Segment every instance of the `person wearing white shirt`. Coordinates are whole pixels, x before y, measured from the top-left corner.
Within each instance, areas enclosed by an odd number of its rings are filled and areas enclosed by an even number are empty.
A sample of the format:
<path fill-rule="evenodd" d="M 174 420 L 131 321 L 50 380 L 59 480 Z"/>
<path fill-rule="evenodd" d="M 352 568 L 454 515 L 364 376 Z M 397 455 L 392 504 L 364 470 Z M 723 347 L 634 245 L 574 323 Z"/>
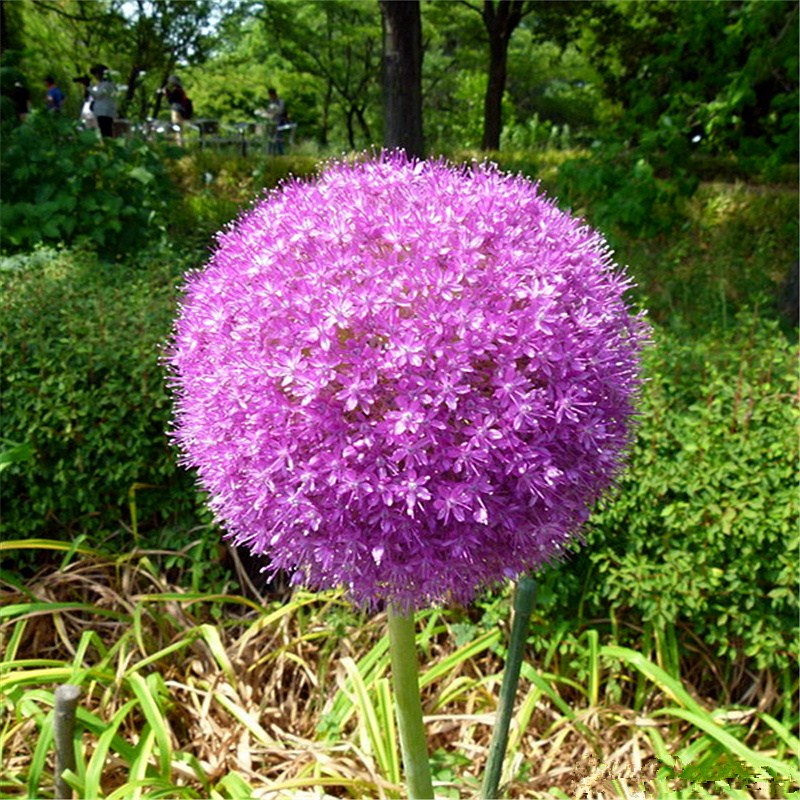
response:
<path fill-rule="evenodd" d="M 113 123 L 117 112 L 115 99 L 116 87 L 108 78 L 108 68 L 101 64 L 96 64 L 89 70 L 96 82 L 89 87 L 89 92 L 92 98 L 92 111 L 96 119 L 102 137 L 113 137 Z"/>

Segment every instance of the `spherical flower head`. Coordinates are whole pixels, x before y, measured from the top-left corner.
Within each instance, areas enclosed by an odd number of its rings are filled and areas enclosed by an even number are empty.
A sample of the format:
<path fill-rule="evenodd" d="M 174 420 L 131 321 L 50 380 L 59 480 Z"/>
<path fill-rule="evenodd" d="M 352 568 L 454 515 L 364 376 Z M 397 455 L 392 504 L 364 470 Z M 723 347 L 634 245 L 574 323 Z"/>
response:
<path fill-rule="evenodd" d="M 480 164 L 461 168 L 390 153 L 355 163 L 332 164 L 315 182 L 291 182 L 264 198 L 219 237 L 218 246 L 206 268 L 189 276 L 168 359 L 177 400 L 174 435 L 187 465 L 194 467 L 227 534 L 310 588 L 344 586 L 357 605 L 372 606 L 387 601 L 409 610 L 436 601 L 469 601 L 479 589 L 557 559 L 588 516 L 589 508 L 616 477 L 626 448 L 638 383 L 639 352 L 648 335 L 644 319 L 630 313 L 623 296 L 630 284 L 599 234 L 555 207 L 532 182 Z"/>

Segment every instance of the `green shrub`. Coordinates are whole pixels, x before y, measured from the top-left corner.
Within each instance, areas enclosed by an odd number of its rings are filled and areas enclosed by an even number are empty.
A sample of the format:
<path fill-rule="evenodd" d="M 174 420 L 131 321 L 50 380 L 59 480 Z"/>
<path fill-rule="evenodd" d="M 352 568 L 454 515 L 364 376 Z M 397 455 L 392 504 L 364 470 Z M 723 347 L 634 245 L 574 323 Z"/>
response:
<path fill-rule="evenodd" d="M 681 166 L 681 160 L 641 150 L 631 149 L 619 144 L 605 143 L 589 156 L 580 157 L 566 161 L 560 167 L 556 191 L 561 201 L 571 207 L 613 238 L 617 233 L 650 236 L 671 230 L 682 218 L 682 201 L 693 194 L 698 184 L 697 179 Z"/>
<path fill-rule="evenodd" d="M 646 239 L 627 239 L 617 245 L 617 257 L 620 262 L 629 264 L 648 314 L 661 325 L 683 334 L 706 333 L 715 326 L 726 327 L 740 309 L 758 303 L 772 314 L 779 313 L 782 287 L 791 268 L 796 269 L 798 229 L 796 188 L 717 183 L 702 185 L 686 205 L 684 221 L 680 230 L 668 235 Z"/>
<path fill-rule="evenodd" d="M 137 502 L 141 527 L 160 525 L 178 518 L 194 521 L 195 494 L 190 477 L 177 467 L 167 439 L 169 400 L 159 359 L 161 346 L 169 334 L 174 307 L 176 278 L 188 265 L 164 247 L 125 264 L 105 263 L 89 252 L 41 249 L 30 255 L 0 259 L 0 314 L 4 320 L 5 335 L 0 341 L 3 398 L 2 439 L 28 448 L 29 458 L 10 462 L 3 473 L 3 510 L 0 539 L 47 535 L 62 538 L 72 531 L 88 532 L 117 528 L 128 519 L 128 492 L 135 482 L 156 487 L 138 493 Z"/>
<path fill-rule="evenodd" d="M 604 502 L 592 517 L 584 550 L 546 579 L 550 603 L 582 619 L 613 616 L 632 630 L 640 626 L 659 632 L 677 625 L 690 633 L 683 641 L 699 640 L 728 660 L 750 659 L 757 667 L 787 667 L 796 656 L 798 563 L 797 424 L 797 347 L 790 345 L 775 323 L 748 313 L 740 315 L 734 328 L 688 342 L 662 332 L 648 359 L 640 427 L 631 455 L 631 462 L 614 497 Z"/>
<path fill-rule="evenodd" d="M 180 190 L 182 201 L 172 212 L 170 228 L 172 233 L 184 241 L 206 245 L 216 233 L 237 216 L 266 190 L 271 189 L 291 176 L 300 178 L 315 174 L 320 168 L 320 160 L 310 156 L 268 156 L 252 151 L 248 157 L 206 149 L 195 149 L 187 152 L 172 165 L 174 179 Z"/>
<path fill-rule="evenodd" d="M 3 176 L 3 191 L 0 206 L 0 247 L 11 252 L 25 250 L 38 243 L 72 243 L 87 241 L 109 255 L 127 253 L 137 249 L 165 227 L 169 202 L 174 193 L 163 158 L 146 143 L 135 139 L 108 139 L 100 142 L 95 132 L 79 130 L 73 121 L 41 112 L 31 114 L 26 122 L 4 132 L 0 162 Z"/>

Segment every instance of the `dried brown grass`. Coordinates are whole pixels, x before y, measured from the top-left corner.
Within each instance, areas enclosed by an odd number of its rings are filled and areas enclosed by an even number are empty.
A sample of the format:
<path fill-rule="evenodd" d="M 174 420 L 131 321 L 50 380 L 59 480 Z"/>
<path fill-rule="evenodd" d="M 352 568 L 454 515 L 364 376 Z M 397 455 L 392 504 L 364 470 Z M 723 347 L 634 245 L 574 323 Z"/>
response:
<path fill-rule="evenodd" d="M 266 607 L 233 595 L 210 602 L 166 582 L 149 564 L 157 556 L 140 554 L 114 562 L 85 559 L 58 570 L 44 570 L 26 585 L 24 593 L 10 586 L 1 587 L 0 604 L 40 602 L 88 604 L 92 610 L 43 610 L 31 614 L 16 659 L 50 659 L 72 664 L 83 632 L 93 630 L 110 650 L 124 639 L 110 664 L 117 681 L 94 681 L 86 685 L 82 705 L 107 720 L 123 702 L 118 679 L 157 651 L 185 640 L 188 633 L 210 623 L 218 633 L 222 650 L 215 652 L 208 639 L 195 635 L 186 647 L 166 653 L 142 669 L 160 673 L 168 692 L 167 719 L 174 751 L 197 759 L 210 784 L 235 771 L 245 778 L 257 798 L 392 797 L 403 791 L 382 778 L 374 757 L 357 735 L 353 718 L 337 738 L 326 737 L 318 731 L 337 688 L 345 684 L 342 657 L 362 658 L 384 633 L 383 616 L 331 625 L 331 618 L 345 613 L 342 600 L 334 595 L 273 600 Z M 681 726 L 618 706 L 580 708 L 570 721 L 544 696 L 537 701 L 525 732 L 511 731 L 520 744 L 511 755 L 508 773 L 517 776 L 503 791 L 508 798 L 537 798 L 557 787 L 569 798 L 652 796 L 658 762 L 645 729 L 656 726 L 666 742 L 681 740 Z M 443 779 L 438 787 L 444 797 L 470 797 L 477 789 L 492 730 L 501 663 L 497 655 L 487 650 L 425 689 L 424 702 L 431 749 L 469 760 L 455 767 L 459 782 Z M 6 707 L 5 769 L 9 775 L 24 775 L 37 743 L 34 718 L 17 721 Z M 454 652 L 451 636 L 438 635 L 431 638 L 426 660 L 430 665 Z M 107 793 L 125 782 L 126 766 L 111 756 L 102 778 Z M 172 759 L 175 784 L 197 784 L 196 775 L 184 760 Z M 140 719 L 132 717 L 120 731 L 131 743 L 138 740 Z M 98 648 L 88 648 L 83 665 L 90 666 L 101 659 Z M 8 641 L 13 621 L 0 624 L 0 643 Z M 769 787 L 762 786 L 743 796 L 769 797 Z M 87 759 L 95 744 L 88 733 L 83 739 Z M 519 696 L 524 697 L 532 688 L 523 679 Z M 100 616 L 101 611 L 120 615 L 116 618 Z"/>

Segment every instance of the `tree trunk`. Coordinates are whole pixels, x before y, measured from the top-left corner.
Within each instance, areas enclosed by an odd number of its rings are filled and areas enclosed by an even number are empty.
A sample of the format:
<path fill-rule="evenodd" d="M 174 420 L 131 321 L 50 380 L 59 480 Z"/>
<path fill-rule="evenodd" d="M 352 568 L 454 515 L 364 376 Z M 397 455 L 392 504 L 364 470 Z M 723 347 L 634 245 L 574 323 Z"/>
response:
<path fill-rule="evenodd" d="M 11 36 L 7 22 L 6 11 L 7 7 L 5 3 L 0 2 L 0 55 L 11 49 Z"/>
<path fill-rule="evenodd" d="M 129 72 L 126 91 L 123 99 L 120 104 L 120 117 L 124 118 L 128 117 L 129 110 L 133 103 L 135 96 L 140 70 L 138 64 L 133 64 Z"/>
<path fill-rule="evenodd" d="M 491 38 L 490 43 L 490 54 L 486 92 L 484 102 L 484 125 L 482 143 L 482 150 L 487 151 L 500 149 L 500 139 L 502 128 L 502 104 L 506 81 L 507 47 L 499 38 Z"/>
<path fill-rule="evenodd" d="M 522 18 L 523 12 L 524 0 L 500 0 L 496 3 L 492 0 L 484 0 L 482 17 L 489 37 L 489 59 L 488 76 L 484 107 L 484 128 L 482 144 L 482 150 L 499 150 L 502 127 L 502 104 L 506 81 L 507 54 L 511 36 Z"/>
<path fill-rule="evenodd" d="M 346 126 L 349 146 L 351 150 L 356 150 L 355 139 L 354 122 L 355 110 L 354 106 L 350 106 L 346 113 Z"/>
<path fill-rule="evenodd" d="M 0 55 L 9 51 L 24 51 L 23 39 L 24 27 L 21 15 L 23 3 L 11 3 L 0 0 Z M 18 66 L 15 61 L 11 66 Z"/>
<path fill-rule="evenodd" d="M 384 146 L 388 149 L 403 148 L 409 156 L 423 157 L 424 153 L 422 125 L 422 92 L 421 88 L 422 44 L 420 8 L 419 0 L 380 0 L 383 25 L 383 66 Z"/>
<path fill-rule="evenodd" d="M 357 119 L 360 127 L 367 141 L 370 142 L 372 139 L 371 131 L 364 113 L 366 107 L 363 106 L 355 108 L 356 119 Z"/>

